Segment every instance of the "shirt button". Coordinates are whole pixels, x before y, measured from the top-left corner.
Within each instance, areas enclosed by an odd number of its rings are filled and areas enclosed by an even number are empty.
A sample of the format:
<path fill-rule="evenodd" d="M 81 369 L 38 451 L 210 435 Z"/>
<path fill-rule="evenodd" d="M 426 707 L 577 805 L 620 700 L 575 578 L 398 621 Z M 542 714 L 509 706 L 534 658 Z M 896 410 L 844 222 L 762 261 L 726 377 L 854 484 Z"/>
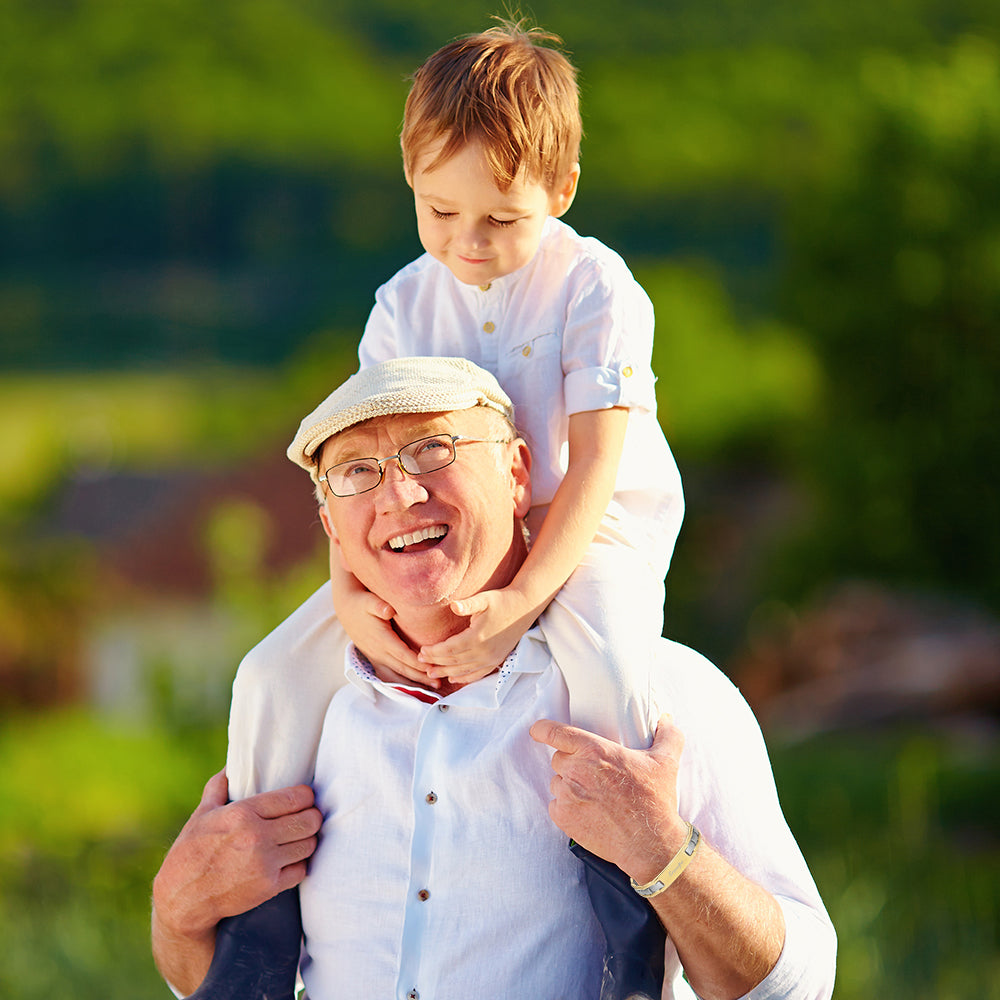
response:
<path fill-rule="evenodd" d="M 413 988 L 406 994 L 407 1000 L 419 1000 L 419 994 L 417 990 Z"/>
<path fill-rule="evenodd" d="M 523 356 L 528 357 L 531 353 L 532 349 L 530 345 L 525 345 L 522 350 Z"/>
<path fill-rule="evenodd" d="M 629 365 L 622 370 L 622 375 L 627 378 L 632 376 L 633 370 Z"/>
<path fill-rule="evenodd" d="M 446 704 L 439 704 L 437 707 L 440 712 L 445 713 L 448 711 L 450 706 Z"/>
<path fill-rule="evenodd" d="M 484 323 L 482 328 L 484 332 L 488 334 L 494 332 L 495 328 L 495 323 L 488 321 Z"/>
<path fill-rule="evenodd" d="M 485 292 L 490 290 L 491 286 L 491 282 L 486 284 L 478 286 L 481 291 Z"/>
<path fill-rule="evenodd" d="M 421 901 L 427 901 L 430 897 L 430 892 L 425 889 L 421 889 L 417 894 L 417 898 Z"/>
<path fill-rule="evenodd" d="M 438 797 L 435 792 L 431 791 L 426 795 L 425 800 L 428 804 L 434 804 L 438 801 Z"/>

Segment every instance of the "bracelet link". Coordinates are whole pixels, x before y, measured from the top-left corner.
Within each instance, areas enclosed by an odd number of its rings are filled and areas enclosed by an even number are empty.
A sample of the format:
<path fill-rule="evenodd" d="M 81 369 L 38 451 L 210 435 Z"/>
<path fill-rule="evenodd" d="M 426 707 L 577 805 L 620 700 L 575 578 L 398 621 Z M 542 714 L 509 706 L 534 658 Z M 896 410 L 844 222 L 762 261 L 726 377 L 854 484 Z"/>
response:
<path fill-rule="evenodd" d="M 693 824 L 688 822 L 685 843 L 669 862 L 662 871 L 649 882 L 643 885 L 638 884 L 635 880 L 630 878 L 630 885 L 636 893 L 645 898 L 651 898 L 663 892 L 675 881 L 691 862 L 701 842 L 701 834 Z"/>

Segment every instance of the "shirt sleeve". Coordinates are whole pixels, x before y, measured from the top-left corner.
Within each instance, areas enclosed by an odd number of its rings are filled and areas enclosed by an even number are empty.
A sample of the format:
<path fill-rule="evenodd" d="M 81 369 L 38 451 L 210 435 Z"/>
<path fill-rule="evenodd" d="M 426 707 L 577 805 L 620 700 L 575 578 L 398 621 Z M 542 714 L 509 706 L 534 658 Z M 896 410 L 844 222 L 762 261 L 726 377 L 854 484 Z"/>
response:
<path fill-rule="evenodd" d="M 376 291 L 375 303 L 370 313 L 358 348 L 359 360 L 359 367 L 363 369 L 400 356 L 397 339 L 396 302 L 389 285 L 385 284 Z"/>
<path fill-rule="evenodd" d="M 651 367 L 654 321 L 652 302 L 621 259 L 615 256 L 606 261 L 596 259 L 585 261 L 571 278 L 572 286 L 563 336 L 562 359 L 567 414 L 620 406 L 628 408 L 655 409 L 655 380 Z"/>
<path fill-rule="evenodd" d="M 665 640 L 658 671 L 657 691 L 665 690 L 674 721 L 684 734 L 685 743 L 678 780 L 678 803 L 681 816 L 697 826 L 711 846 L 742 874 L 771 893 L 782 909 L 786 924 L 785 941 L 779 961 L 766 979 L 747 995 L 747 1000 L 827 1000 L 832 995 L 836 952 L 836 935 L 809 869 L 782 813 L 764 740 L 753 714 L 730 680 L 698 653 Z"/>

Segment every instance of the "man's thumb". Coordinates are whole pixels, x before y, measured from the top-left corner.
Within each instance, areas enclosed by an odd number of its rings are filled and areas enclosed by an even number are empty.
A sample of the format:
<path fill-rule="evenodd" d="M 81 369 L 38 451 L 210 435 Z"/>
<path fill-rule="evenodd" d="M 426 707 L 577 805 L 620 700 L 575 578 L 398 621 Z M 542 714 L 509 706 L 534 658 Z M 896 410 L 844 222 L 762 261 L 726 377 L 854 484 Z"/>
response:
<path fill-rule="evenodd" d="M 680 730 L 674 725 L 672 715 L 668 711 L 659 718 L 649 752 L 659 757 L 663 757 L 679 755 L 683 748 L 684 738 Z"/>
<path fill-rule="evenodd" d="M 229 802 L 228 787 L 228 780 L 224 769 L 211 777 L 204 787 L 203 793 L 198 807 L 197 812 L 205 812 L 225 805 Z"/>

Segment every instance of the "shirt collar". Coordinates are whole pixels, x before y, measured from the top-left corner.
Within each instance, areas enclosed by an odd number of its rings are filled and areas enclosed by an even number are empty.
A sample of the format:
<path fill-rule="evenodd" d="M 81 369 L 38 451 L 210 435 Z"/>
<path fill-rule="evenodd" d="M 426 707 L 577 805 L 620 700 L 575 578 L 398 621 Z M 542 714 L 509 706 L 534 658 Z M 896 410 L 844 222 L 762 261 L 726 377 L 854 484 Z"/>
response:
<path fill-rule="evenodd" d="M 514 683 L 523 675 L 540 673 L 544 666 L 536 657 L 525 654 L 526 642 L 537 632 L 540 639 L 541 632 L 535 625 L 508 656 L 497 671 L 444 697 L 438 695 L 433 691 L 414 684 L 385 682 L 378 678 L 370 661 L 353 643 L 348 644 L 345 660 L 345 676 L 368 700 L 375 701 L 378 692 L 390 697 L 396 697 L 401 694 L 429 704 L 473 704 L 482 707 L 499 707 Z"/>

